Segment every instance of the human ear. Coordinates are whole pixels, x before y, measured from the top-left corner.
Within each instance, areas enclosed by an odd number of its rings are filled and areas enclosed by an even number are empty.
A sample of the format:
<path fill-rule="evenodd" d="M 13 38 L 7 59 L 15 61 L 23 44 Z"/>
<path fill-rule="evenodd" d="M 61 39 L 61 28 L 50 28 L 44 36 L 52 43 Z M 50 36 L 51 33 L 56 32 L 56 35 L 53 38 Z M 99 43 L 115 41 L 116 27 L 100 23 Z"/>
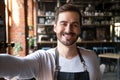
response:
<path fill-rule="evenodd" d="M 56 25 L 55 23 L 53 28 L 55 29 L 53 29 L 55 33 L 56 31 Z"/>

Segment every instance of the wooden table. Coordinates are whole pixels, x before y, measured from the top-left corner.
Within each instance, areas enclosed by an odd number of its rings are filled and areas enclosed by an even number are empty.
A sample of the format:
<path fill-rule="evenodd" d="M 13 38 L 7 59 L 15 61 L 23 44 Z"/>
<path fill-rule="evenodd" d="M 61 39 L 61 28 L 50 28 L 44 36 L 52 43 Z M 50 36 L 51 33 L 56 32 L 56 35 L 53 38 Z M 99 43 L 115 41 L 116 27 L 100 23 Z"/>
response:
<path fill-rule="evenodd" d="M 120 80 L 119 77 L 120 79 L 120 73 L 119 72 L 120 68 L 119 70 L 120 66 L 120 54 L 114 53 L 103 53 L 105 54 L 100 54 L 97 56 L 101 58 L 112 59 L 117 59 L 117 80 Z"/>

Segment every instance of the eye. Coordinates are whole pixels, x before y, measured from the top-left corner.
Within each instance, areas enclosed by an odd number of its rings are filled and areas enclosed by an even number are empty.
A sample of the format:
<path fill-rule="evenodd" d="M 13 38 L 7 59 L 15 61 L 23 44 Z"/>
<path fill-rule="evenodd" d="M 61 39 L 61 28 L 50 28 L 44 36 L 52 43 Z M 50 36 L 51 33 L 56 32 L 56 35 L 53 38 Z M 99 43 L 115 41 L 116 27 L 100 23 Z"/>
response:
<path fill-rule="evenodd" d="M 65 22 L 61 22 L 60 25 L 63 26 L 67 26 L 67 23 Z"/>
<path fill-rule="evenodd" d="M 75 27 L 79 27 L 79 24 L 77 23 L 73 23 L 72 26 Z"/>

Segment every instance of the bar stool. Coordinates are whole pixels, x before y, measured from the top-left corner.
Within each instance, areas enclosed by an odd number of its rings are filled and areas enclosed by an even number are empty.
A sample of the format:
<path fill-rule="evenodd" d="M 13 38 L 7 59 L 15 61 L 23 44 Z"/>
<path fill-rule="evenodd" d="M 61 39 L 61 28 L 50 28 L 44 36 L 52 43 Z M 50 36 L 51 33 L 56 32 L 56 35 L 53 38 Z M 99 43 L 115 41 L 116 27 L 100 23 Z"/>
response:
<path fill-rule="evenodd" d="M 97 54 L 99 51 L 99 55 L 101 53 L 105 53 L 105 51 L 104 47 L 93 47 L 93 52 L 94 50 Z"/>
<path fill-rule="evenodd" d="M 114 53 L 116 52 L 115 47 L 104 47 L 105 51 L 105 53 L 111 52 Z"/>
<path fill-rule="evenodd" d="M 42 47 L 42 50 L 46 50 L 50 49 L 50 47 Z"/>
<path fill-rule="evenodd" d="M 116 60 L 112 59 L 106 59 L 108 60 L 104 60 L 105 64 L 108 66 L 108 70 L 111 71 L 112 69 L 111 67 L 113 66 L 113 71 L 115 70 L 116 62 Z M 105 50 L 105 54 L 109 53 L 113 53 L 113 55 L 116 51 L 115 47 L 103 47 Z"/>

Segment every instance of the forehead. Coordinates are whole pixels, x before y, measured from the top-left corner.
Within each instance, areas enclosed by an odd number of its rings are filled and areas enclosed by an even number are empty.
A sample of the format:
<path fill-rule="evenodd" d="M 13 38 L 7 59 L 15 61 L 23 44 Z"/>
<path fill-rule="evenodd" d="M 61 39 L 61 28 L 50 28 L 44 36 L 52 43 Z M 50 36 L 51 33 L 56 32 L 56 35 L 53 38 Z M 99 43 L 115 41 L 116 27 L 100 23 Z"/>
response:
<path fill-rule="evenodd" d="M 67 11 L 65 12 L 61 12 L 58 16 L 58 21 L 64 20 L 71 21 L 79 21 L 80 19 L 79 20 L 80 16 L 79 13 L 71 11 Z"/>

